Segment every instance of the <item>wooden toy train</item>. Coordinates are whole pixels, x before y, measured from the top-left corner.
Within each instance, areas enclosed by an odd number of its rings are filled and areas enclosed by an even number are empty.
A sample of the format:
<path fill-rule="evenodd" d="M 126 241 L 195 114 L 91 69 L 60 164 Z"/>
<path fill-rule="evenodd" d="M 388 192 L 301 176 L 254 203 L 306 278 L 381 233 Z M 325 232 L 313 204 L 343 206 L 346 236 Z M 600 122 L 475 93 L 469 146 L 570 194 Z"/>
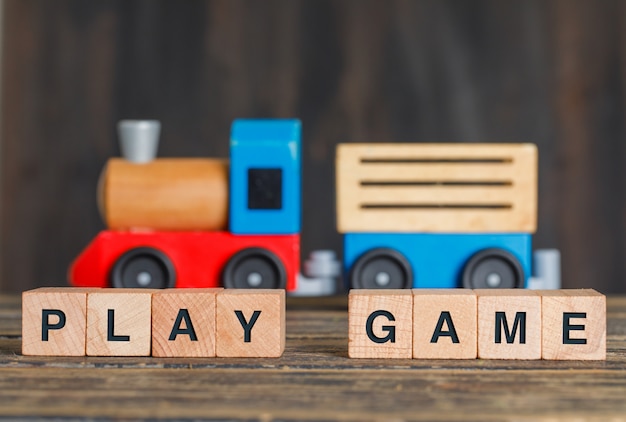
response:
<path fill-rule="evenodd" d="M 108 229 L 100 233 L 72 264 L 69 273 L 70 284 L 83 287 L 130 287 L 153 288 L 186 287 L 269 288 L 297 289 L 300 263 L 300 176 L 301 172 L 300 121 L 287 119 L 237 120 L 232 124 L 229 162 L 213 159 L 155 159 L 160 125 L 154 121 L 121 121 L 119 127 L 124 158 L 110 158 L 101 175 L 97 200 Z M 531 235 L 536 228 L 537 202 L 537 149 L 532 144 L 341 144 L 337 150 L 337 202 L 338 230 L 344 234 L 344 272 L 349 288 L 510 288 L 515 287 L 560 288 L 559 251 L 549 250 L 535 252 L 535 277 L 531 277 L 532 260 Z M 309 272 L 327 277 L 334 274 L 332 258 L 321 253 L 319 261 L 311 263 Z"/>
<path fill-rule="evenodd" d="M 121 122 L 120 135 L 130 145 L 122 149 L 131 160 L 114 158 L 109 160 L 101 176 L 99 190 L 99 205 L 108 229 L 100 233 L 72 264 L 68 275 L 72 285 L 87 287 L 129 287 L 152 288 L 185 287 L 276 288 L 295 289 L 300 257 L 300 122 L 296 120 L 238 120 L 233 123 L 230 147 L 230 162 L 212 159 L 153 159 L 152 155 L 142 156 L 136 144 L 156 144 L 159 132 L 158 121 Z"/>

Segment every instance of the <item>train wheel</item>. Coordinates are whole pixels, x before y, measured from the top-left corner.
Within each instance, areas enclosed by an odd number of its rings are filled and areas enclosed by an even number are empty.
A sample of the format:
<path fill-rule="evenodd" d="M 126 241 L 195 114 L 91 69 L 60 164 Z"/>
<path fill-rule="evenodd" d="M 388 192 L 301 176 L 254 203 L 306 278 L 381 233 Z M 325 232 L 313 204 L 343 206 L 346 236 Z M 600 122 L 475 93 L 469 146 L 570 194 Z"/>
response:
<path fill-rule="evenodd" d="M 174 266 L 168 257 L 163 253 L 157 249 L 146 247 L 141 247 L 130 250 L 122 255 L 115 264 L 111 273 L 111 283 L 113 287 L 122 288 L 140 288 L 161 289 L 174 287 L 176 278 Z"/>
<path fill-rule="evenodd" d="M 286 271 L 283 264 L 277 256 L 268 250 L 261 248 L 249 248 L 240 251 L 231 258 L 224 269 L 223 276 L 223 287 L 230 288 L 263 289 L 284 289 L 286 286 Z"/>
<path fill-rule="evenodd" d="M 411 266 L 405 257 L 396 250 L 385 248 L 377 248 L 367 252 L 360 257 L 353 266 L 350 277 L 350 284 L 351 288 L 360 289 L 394 289 L 411 288 L 413 284 L 413 276 Z"/>
<path fill-rule="evenodd" d="M 524 285 L 524 271 L 519 261 L 510 253 L 501 249 L 492 248 L 483 250 L 475 254 L 467 263 L 463 272 L 463 287 L 467 288 L 478 289 L 484 288 L 488 289 L 522 288 Z"/>

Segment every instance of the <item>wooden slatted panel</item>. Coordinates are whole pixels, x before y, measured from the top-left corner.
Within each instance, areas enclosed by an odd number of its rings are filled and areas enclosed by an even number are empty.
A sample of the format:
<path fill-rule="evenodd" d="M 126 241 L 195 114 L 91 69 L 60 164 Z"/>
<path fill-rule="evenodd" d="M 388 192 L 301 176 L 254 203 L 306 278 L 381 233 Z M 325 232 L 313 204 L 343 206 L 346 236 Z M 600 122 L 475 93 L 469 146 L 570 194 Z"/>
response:
<path fill-rule="evenodd" d="M 339 144 L 337 150 L 337 222 L 339 232 L 533 232 L 536 228 L 537 202 L 537 147 L 532 144 Z"/>

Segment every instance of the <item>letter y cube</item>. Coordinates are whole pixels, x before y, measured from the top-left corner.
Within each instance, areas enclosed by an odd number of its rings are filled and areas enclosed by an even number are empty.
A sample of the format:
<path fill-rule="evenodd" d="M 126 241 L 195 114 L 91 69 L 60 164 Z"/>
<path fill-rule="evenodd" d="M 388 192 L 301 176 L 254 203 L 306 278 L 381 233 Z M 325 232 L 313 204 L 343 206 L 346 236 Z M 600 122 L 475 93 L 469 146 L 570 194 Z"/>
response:
<path fill-rule="evenodd" d="M 254 290 L 242 289 L 228 289 L 221 291 L 217 294 L 216 321 L 216 353 L 218 357 L 280 357 L 284 351 L 286 334 L 285 309 L 285 290 L 259 289 Z"/>

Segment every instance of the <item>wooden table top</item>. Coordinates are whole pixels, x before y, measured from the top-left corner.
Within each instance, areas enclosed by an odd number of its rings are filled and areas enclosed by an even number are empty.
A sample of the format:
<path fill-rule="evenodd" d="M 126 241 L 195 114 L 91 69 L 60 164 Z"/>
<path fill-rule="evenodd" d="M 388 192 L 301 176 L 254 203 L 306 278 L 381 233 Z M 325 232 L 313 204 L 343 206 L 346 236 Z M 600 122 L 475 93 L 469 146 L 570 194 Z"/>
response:
<path fill-rule="evenodd" d="M 106 418 L 238 419 L 253 420 L 471 420 L 533 419 L 568 420 L 573 419 L 626 420 L 626 297 L 608 297 L 607 360 L 602 362 L 391 360 L 357 360 L 347 358 L 347 298 L 305 299 L 288 299 L 286 352 L 279 359 L 242 359 L 208 358 L 202 359 L 25 357 L 20 355 L 21 306 L 19 296 L 0 296 L 0 416 Z"/>

